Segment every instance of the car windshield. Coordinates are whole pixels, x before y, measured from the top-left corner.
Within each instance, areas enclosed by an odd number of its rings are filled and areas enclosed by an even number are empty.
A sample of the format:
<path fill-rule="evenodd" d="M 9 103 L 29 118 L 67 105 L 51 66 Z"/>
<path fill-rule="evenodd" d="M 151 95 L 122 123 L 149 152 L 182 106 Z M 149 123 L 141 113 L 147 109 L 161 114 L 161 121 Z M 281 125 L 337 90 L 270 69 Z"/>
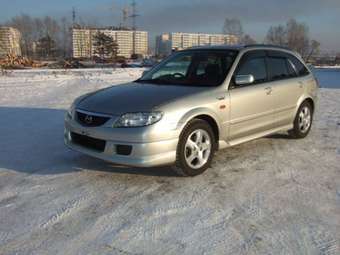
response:
<path fill-rule="evenodd" d="M 140 79 L 136 82 L 145 83 L 150 83 L 164 85 L 202 86 L 217 86 L 222 84 L 226 77 L 235 59 L 238 52 L 234 50 L 203 50 L 201 51 L 197 50 L 177 52 L 148 72 Z"/>

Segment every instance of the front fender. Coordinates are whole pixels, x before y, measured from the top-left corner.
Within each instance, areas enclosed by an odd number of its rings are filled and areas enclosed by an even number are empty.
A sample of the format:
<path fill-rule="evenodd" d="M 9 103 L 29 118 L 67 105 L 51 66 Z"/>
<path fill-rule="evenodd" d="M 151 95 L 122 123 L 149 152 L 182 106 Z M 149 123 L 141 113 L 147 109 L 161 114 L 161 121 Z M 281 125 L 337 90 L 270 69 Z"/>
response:
<path fill-rule="evenodd" d="M 177 129 L 182 131 L 185 126 L 186 126 L 188 122 L 197 117 L 201 115 L 206 115 L 212 118 L 216 123 L 218 127 L 220 135 L 221 134 L 222 134 L 221 120 L 220 118 L 215 112 L 208 108 L 202 107 L 198 108 L 196 108 L 189 111 L 182 116 L 179 121 L 177 127 Z"/>

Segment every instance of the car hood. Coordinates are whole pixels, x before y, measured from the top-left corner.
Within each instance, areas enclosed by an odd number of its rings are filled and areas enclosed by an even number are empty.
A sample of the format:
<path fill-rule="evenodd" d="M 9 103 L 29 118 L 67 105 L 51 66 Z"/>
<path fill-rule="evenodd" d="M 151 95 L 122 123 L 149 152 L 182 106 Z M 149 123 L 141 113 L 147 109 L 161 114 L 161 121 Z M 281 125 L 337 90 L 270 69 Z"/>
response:
<path fill-rule="evenodd" d="M 208 88 L 204 87 L 179 86 L 169 85 L 158 85 L 132 82 L 131 83 L 110 87 L 93 93 L 85 97 L 75 106 L 80 109 L 92 112 L 102 113 L 114 115 L 120 115 L 125 113 L 138 112 L 145 112 L 154 110 L 159 106 L 177 99 L 190 95 L 202 92 Z"/>

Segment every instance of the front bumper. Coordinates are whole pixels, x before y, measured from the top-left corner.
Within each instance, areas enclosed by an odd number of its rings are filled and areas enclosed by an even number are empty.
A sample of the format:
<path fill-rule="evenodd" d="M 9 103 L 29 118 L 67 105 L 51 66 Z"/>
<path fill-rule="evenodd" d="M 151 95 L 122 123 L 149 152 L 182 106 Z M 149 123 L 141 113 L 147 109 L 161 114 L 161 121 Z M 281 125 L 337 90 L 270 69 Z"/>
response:
<path fill-rule="evenodd" d="M 171 164 L 175 162 L 176 158 L 176 151 L 178 142 L 178 138 L 170 134 L 169 137 L 159 140 L 143 141 L 143 137 L 148 137 L 148 128 L 138 128 L 124 129 L 123 133 L 121 129 L 116 129 L 109 127 L 100 127 L 90 128 L 82 126 L 75 121 L 66 116 L 65 121 L 64 139 L 65 145 L 71 149 L 99 159 L 118 164 L 139 167 L 151 167 Z M 102 152 L 74 143 L 72 139 L 71 132 L 89 137 L 106 141 L 105 148 Z M 131 146 L 132 148 L 131 154 L 127 155 L 119 155 L 117 152 L 117 146 L 121 145 Z M 135 139 L 139 137 L 142 139 Z M 151 129 L 150 132 L 154 132 Z"/>

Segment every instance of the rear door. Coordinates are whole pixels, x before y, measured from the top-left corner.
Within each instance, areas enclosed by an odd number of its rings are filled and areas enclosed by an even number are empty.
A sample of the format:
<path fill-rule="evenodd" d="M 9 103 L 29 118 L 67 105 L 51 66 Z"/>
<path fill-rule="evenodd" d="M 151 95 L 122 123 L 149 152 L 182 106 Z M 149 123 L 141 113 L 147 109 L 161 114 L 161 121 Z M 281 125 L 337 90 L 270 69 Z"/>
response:
<path fill-rule="evenodd" d="M 245 53 L 242 57 L 234 74 L 233 80 L 229 86 L 230 100 L 230 118 L 229 139 L 231 144 L 241 142 L 249 137 L 266 131 L 274 127 L 274 102 L 272 97 L 270 84 L 268 84 L 268 75 L 266 63 L 266 53 L 262 49 Z M 234 83 L 236 75 L 250 75 L 250 74 L 254 76 L 255 80 L 253 84 L 239 86 Z"/>
<path fill-rule="evenodd" d="M 272 94 L 275 104 L 275 123 L 276 127 L 286 126 L 287 125 L 292 124 L 293 121 L 298 100 L 303 93 L 304 89 L 303 83 L 296 72 L 295 67 L 290 58 L 290 54 L 278 51 L 268 51 L 267 64 L 268 62 L 268 71 L 269 77 L 273 91 Z"/>

